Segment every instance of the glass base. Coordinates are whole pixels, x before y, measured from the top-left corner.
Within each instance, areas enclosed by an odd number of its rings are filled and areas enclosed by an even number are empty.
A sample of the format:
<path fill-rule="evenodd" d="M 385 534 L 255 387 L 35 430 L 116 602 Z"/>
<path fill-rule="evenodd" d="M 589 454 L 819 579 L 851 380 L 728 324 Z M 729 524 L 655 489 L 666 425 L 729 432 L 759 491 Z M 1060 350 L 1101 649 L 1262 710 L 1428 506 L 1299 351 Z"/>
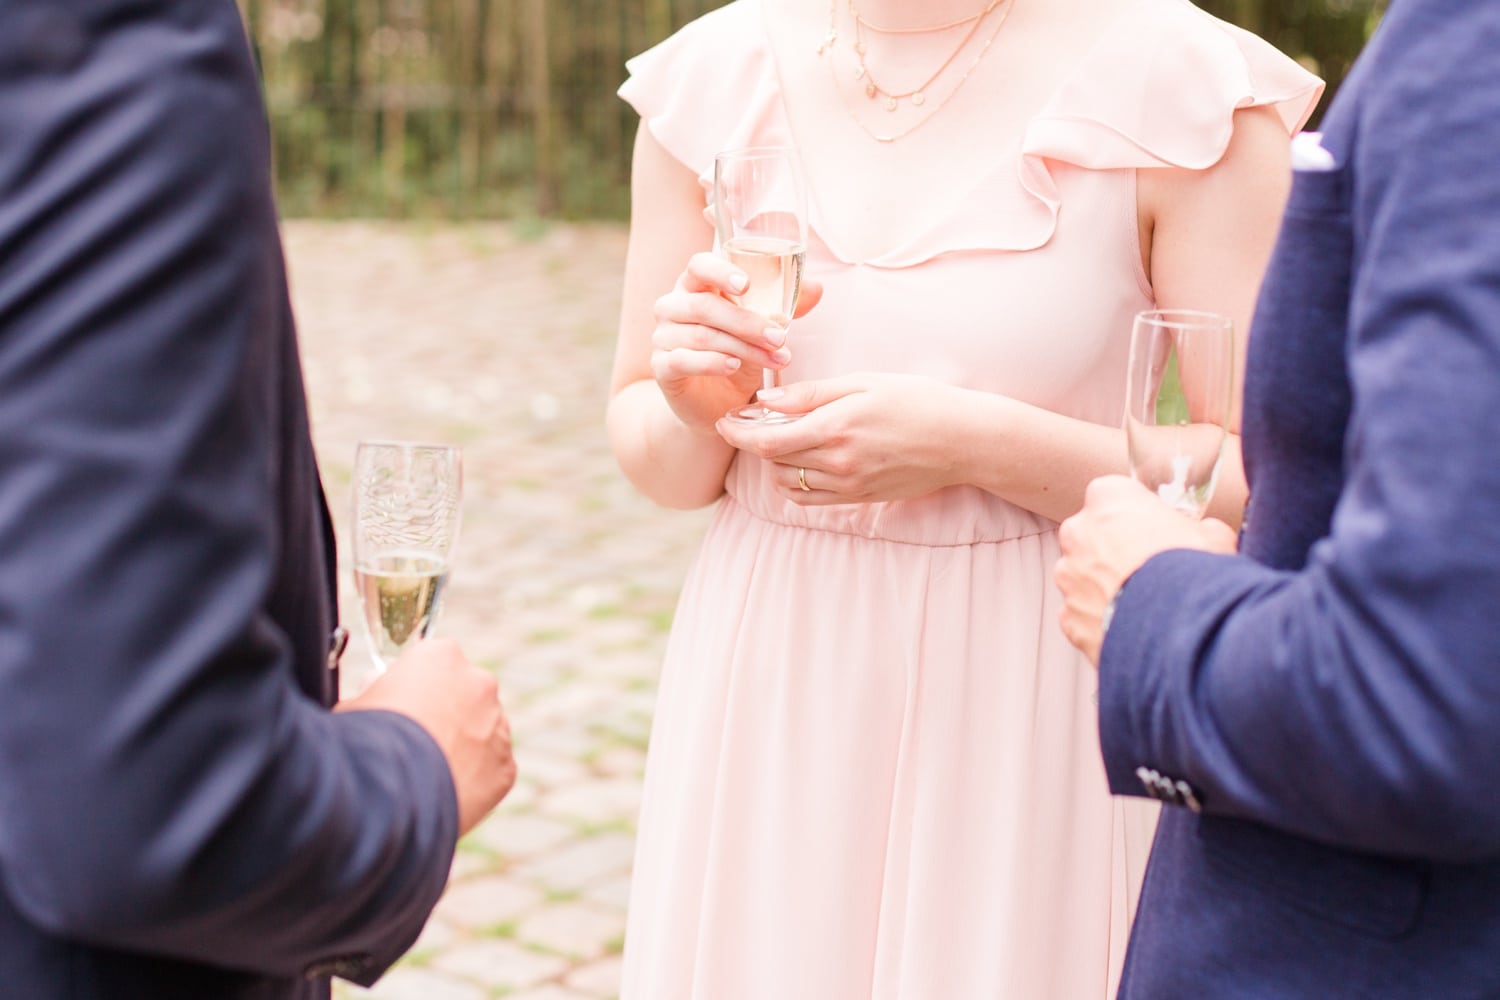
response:
<path fill-rule="evenodd" d="M 751 403 L 728 412 L 725 417 L 732 422 L 743 424 L 766 426 L 791 423 L 801 419 L 805 415 L 800 413 L 785 413 L 767 408 L 759 403 Z"/>

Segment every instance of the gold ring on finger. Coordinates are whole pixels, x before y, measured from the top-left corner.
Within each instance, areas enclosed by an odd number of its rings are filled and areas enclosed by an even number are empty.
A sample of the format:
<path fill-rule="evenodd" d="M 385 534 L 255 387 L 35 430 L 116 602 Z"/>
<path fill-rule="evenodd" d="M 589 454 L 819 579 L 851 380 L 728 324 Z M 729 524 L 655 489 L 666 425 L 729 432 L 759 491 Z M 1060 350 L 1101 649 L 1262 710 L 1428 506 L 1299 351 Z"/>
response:
<path fill-rule="evenodd" d="M 801 490 L 805 492 L 812 492 L 806 480 L 806 469 L 799 467 L 797 481 Z"/>

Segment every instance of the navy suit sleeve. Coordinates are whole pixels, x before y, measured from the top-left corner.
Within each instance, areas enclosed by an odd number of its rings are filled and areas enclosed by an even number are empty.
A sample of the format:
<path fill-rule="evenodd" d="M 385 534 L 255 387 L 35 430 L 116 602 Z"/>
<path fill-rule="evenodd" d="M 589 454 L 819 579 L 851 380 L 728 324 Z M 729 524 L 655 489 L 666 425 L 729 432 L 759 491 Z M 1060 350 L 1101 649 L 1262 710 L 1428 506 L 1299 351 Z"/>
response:
<path fill-rule="evenodd" d="M 1355 253 L 1348 362 L 1353 405 L 1346 443 L 1346 476 L 1328 535 L 1313 547 L 1301 572 L 1276 572 L 1243 558 L 1172 551 L 1150 560 L 1123 588 L 1101 660 L 1101 738 L 1113 789 L 1139 792 L 1133 769 L 1143 764 L 1196 785 L 1207 811 L 1258 821 L 1308 838 L 1366 851 L 1457 861 L 1500 857 L 1500 571 L 1500 171 L 1495 168 L 1500 146 L 1500 16 L 1493 7 L 1433 2 L 1406 7 L 1398 62 L 1376 66 L 1355 117 L 1358 139 L 1351 163 Z"/>
<path fill-rule="evenodd" d="M 269 183 L 266 131 L 250 58 L 233 0 L 133 2 L 20 0 L 0 8 L 0 701 L 0 870 L 6 894 L 35 925 L 67 938 L 282 977 L 326 968 L 369 982 L 411 944 L 444 886 L 458 828 L 454 787 L 439 748 L 414 721 L 386 712 L 331 714 L 296 688 L 293 641 L 265 609 L 284 561 L 306 558 L 285 548 L 281 511 L 314 497 L 283 497 L 281 441 L 307 433 L 287 394 L 300 392 Z"/>

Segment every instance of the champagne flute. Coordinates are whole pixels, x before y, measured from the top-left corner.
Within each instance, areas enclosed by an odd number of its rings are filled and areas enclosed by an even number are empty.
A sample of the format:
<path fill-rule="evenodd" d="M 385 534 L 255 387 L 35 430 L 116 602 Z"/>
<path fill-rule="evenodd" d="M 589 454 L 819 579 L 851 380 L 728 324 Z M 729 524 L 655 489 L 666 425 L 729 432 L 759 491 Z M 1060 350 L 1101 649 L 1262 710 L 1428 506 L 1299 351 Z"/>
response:
<path fill-rule="evenodd" d="M 749 277 L 746 291 L 731 298 L 736 304 L 765 318 L 770 325 L 788 328 L 799 296 L 807 236 L 807 204 L 806 187 L 797 153 L 792 147 L 753 147 L 722 152 L 715 157 L 714 206 L 716 237 L 720 252 Z M 785 423 L 799 418 L 797 414 L 784 414 L 753 403 L 733 409 L 727 416 L 730 420 L 754 424 Z M 770 390 L 779 384 L 776 369 L 763 369 L 763 387 Z"/>
<path fill-rule="evenodd" d="M 357 446 L 354 477 L 353 546 L 356 585 L 372 653 L 378 669 L 382 671 L 407 647 L 427 635 L 439 616 L 459 527 L 462 484 L 462 454 L 457 446 L 395 441 L 364 441 Z"/>
<path fill-rule="evenodd" d="M 1128 372 L 1126 418 L 1130 475 L 1175 509 L 1195 519 L 1203 517 L 1216 484 L 1231 413 L 1234 364 L 1233 323 L 1219 314 L 1186 310 L 1153 310 L 1138 313 L 1133 324 Z"/>

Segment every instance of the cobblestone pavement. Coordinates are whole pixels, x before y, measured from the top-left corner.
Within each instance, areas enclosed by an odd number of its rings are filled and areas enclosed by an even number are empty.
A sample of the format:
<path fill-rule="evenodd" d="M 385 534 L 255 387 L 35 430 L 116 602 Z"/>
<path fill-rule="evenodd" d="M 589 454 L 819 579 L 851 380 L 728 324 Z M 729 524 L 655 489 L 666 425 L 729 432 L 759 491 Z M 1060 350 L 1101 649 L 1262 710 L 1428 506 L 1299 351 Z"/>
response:
<path fill-rule="evenodd" d="M 343 545 L 343 615 L 348 624 L 359 620 L 347 563 L 347 510 L 353 449 L 361 437 L 441 440 L 465 449 L 464 524 L 440 633 L 460 639 L 472 658 L 496 672 L 513 721 L 521 778 L 500 810 L 460 844 L 450 885 L 429 926 L 411 953 L 370 992 L 342 986 L 337 997 L 383 1000 L 589 1000 L 616 996 L 636 810 L 659 661 L 680 582 L 708 514 L 659 511 L 636 494 L 615 468 L 603 431 L 603 410 L 617 314 L 625 233 L 616 227 L 554 227 L 528 232 L 497 225 L 425 228 L 413 225 L 292 222 L 285 234 L 318 450 Z M 363 636 L 357 626 L 344 671 L 346 692 L 364 682 L 371 670 Z"/>

